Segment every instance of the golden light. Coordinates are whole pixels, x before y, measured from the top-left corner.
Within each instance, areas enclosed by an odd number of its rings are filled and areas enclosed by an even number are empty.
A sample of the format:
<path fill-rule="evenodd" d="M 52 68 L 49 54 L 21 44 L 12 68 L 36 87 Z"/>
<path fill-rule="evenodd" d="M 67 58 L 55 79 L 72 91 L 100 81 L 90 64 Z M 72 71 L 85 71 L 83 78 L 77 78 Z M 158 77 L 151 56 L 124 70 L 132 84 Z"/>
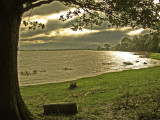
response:
<path fill-rule="evenodd" d="M 50 15 L 45 18 L 48 19 L 59 19 L 61 15 L 65 15 L 64 16 L 69 12 L 67 11 L 71 11 L 72 12 L 76 10 L 76 8 L 72 8 L 72 9 L 65 11 L 55 14 Z M 85 10 L 80 9 L 81 13 L 85 12 L 83 11 Z M 76 17 L 75 15 L 72 19 L 75 17 Z"/>
<path fill-rule="evenodd" d="M 134 57 L 133 54 L 128 52 L 118 52 L 120 53 L 116 53 L 116 57 L 117 55 L 119 59 L 123 59 L 125 61 L 123 62 L 128 62 L 128 61 L 132 62 L 136 60 L 136 59 L 139 57 L 135 55 Z"/>
<path fill-rule="evenodd" d="M 128 32 L 127 34 L 130 35 L 137 35 L 141 33 L 141 32 L 145 30 L 142 28 L 140 29 Z"/>
<path fill-rule="evenodd" d="M 131 29 L 131 27 L 124 27 L 118 28 L 114 27 L 116 28 L 111 28 L 104 30 L 107 31 L 125 31 L 129 29 Z"/>
<path fill-rule="evenodd" d="M 28 21 L 32 22 L 37 21 L 39 23 L 46 24 L 48 20 L 44 17 L 42 19 L 42 16 L 35 15 L 29 18 L 27 17 L 23 18 L 23 20 L 27 21 L 30 22 Z M 21 24 L 23 24 L 23 21 L 21 21 Z"/>
<path fill-rule="evenodd" d="M 119 31 L 125 31 L 129 29 L 131 29 L 131 27 L 123 27 L 119 29 L 121 30 Z"/>
<path fill-rule="evenodd" d="M 66 15 L 68 13 L 64 12 L 61 12 L 57 14 L 53 14 L 46 17 L 46 19 L 59 19 L 61 15 Z"/>
<path fill-rule="evenodd" d="M 52 36 L 56 36 L 56 32 L 55 31 L 51 32 L 50 36 L 51 35 Z"/>
<path fill-rule="evenodd" d="M 56 13 L 46 16 L 35 15 L 30 17 L 29 20 L 30 21 L 38 21 L 39 23 L 46 24 L 48 20 L 52 20 L 57 19 L 58 20 L 59 19 L 61 15 L 65 15 L 63 16 L 67 15 L 68 11 L 74 12 L 72 11 L 76 10 L 76 8 L 72 8 L 72 9 L 65 11 L 61 12 L 54 14 Z M 24 19 L 24 20 L 28 21 L 28 17 L 26 17 L 22 19 Z M 81 8 L 80 10 L 82 14 L 84 12 Z M 76 17 L 75 15 L 72 19 Z"/>
<path fill-rule="evenodd" d="M 106 31 L 116 31 L 118 29 L 114 28 L 109 28 L 111 29 L 106 29 Z"/>
<path fill-rule="evenodd" d="M 37 21 L 38 23 L 42 23 L 43 24 L 47 23 L 47 20 L 45 19 L 35 19 L 31 21 Z"/>
<path fill-rule="evenodd" d="M 159 0 L 154 0 L 155 5 L 156 4 L 159 3 Z"/>
<path fill-rule="evenodd" d="M 33 36 L 27 37 L 22 37 L 26 39 L 31 39 L 39 37 L 46 36 L 43 32 L 42 34 L 37 34 Z"/>
<path fill-rule="evenodd" d="M 41 44 L 46 42 L 42 40 L 35 40 L 33 41 L 22 41 L 23 44 Z"/>
<path fill-rule="evenodd" d="M 92 30 L 84 29 L 81 31 L 82 30 L 73 31 L 72 29 L 68 28 L 65 29 L 61 30 L 63 29 L 59 30 L 60 35 L 68 36 L 71 35 L 75 35 L 84 34 L 88 34 L 92 33 L 99 32 L 98 30 Z"/>

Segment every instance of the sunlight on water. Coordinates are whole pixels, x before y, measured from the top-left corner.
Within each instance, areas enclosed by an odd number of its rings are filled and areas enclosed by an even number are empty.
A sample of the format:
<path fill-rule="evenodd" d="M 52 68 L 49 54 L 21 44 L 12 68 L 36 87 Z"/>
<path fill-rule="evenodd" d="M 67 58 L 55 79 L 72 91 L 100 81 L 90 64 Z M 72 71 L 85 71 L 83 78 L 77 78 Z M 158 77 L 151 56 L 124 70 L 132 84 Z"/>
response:
<path fill-rule="evenodd" d="M 118 58 L 122 59 L 127 62 L 128 61 L 132 62 L 136 60 L 139 56 L 133 55 L 132 53 L 126 52 L 116 52 L 118 53 L 113 53 L 113 54 L 118 56 Z"/>
<path fill-rule="evenodd" d="M 136 69 L 149 67 L 153 66 L 160 65 L 160 61 L 150 59 L 146 58 L 142 58 L 137 55 L 133 55 L 133 53 L 128 52 L 106 51 L 86 51 L 78 50 L 76 51 L 70 50 L 68 51 L 19 51 L 18 62 L 18 66 L 20 85 L 30 85 L 34 84 L 53 83 L 74 80 L 84 77 L 93 76 L 98 75 L 103 73 L 119 71 L 131 69 Z"/>

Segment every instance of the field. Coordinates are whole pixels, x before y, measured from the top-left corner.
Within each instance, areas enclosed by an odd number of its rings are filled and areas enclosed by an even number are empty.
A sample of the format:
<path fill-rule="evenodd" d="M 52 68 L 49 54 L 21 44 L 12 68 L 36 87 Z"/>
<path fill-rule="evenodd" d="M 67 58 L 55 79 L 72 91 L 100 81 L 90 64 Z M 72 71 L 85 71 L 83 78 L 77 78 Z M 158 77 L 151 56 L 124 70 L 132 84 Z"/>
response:
<path fill-rule="evenodd" d="M 85 78 L 70 82 L 59 83 L 55 84 L 49 84 L 21 87 L 21 92 L 24 99 L 31 112 L 36 116 L 38 120 L 80 120 L 110 120 L 121 119 L 125 120 L 136 119 L 142 120 L 143 119 L 151 120 L 156 120 L 160 119 L 160 73 L 160 67 L 154 67 L 152 68 L 148 68 L 136 70 L 129 70 L 120 72 L 108 73 L 104 74 L 94 77 Z M 74 115 L 55 115 L 47 116 L 43 115 L 43 105 L 51 103 L 58 103 L 61 102 L 76 102 L 78 105 L 78 114 Z M 73 89 L 69 89 L 70 84 L 76 82 L 77 87 Z"/>

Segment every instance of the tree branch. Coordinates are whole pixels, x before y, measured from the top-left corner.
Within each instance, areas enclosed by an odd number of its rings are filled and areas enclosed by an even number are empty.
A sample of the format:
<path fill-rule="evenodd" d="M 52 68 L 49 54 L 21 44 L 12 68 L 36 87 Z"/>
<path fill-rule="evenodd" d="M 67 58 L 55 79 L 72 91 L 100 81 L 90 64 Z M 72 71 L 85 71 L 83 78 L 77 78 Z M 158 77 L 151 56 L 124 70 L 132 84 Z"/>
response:
<path fill-rule="evenodd" d="M 96 1 L 94 4 L 89 2 L 88 3 L 82 2 L 84 1 L 79 2 L 76 0 L 70 0 L 71 2 L 72 3 L 79 6 L 79 7 L 83 9 L 87 9 L 99 11 L 104 12 L 105 11 L 105 7 L 101 7 L 99 4 L 98 6 L 99 2 L 97 3 Z M 102 3 L 102 2 L 101 1 L 101 3 Z"/>
<path fill-rule="evenodd" d="M 34 8 L 37 7 L 38 7 L 44 4 L 49 4 L 54 1 L 57 1 L 55 0 L 49 0 L 47 1 L 41 1 L 34 4 L 32 4 L 28 6 L 23 9 L 23 12 L 29 11 L 29 10 Z M 38 1 L 36 0 L 28 0 L 31 1 Z"/>
<path fill-rule="evenodd" d="M 23 3 L 24 4 L 32 2 L 37 2 L 41 0 L 24 0 Z"/>
<path fill-rule="evenodd" d="M 88 8 L 93 10 L 93 8 L 94 10 L 96 5 L 90 4 L 91 3 L 85 4 L 85 3 L 81 1 L 81 2 L 76 1 L 78 0 L 50 0 L 46 1 L 34 0 L 25 0 L 24 3 L 24 4 L 27 3 L 31 2 L 32 4 L 24 8 L 23 12 L 29 11 L 29 10 L 34 8 L 37 7 L 38 7 L 44 4 L 49 4 L 54 1 L 66 2 L 71 3 L 75 5 L 77 5 L 82 8 Z M 37 3 L 32 3 L 32 2 L 36 2 Z"/>
<path fill-rule="evenodd" d="M 80 3 L 75 0 L 71 0 L 72 3 L 81 7 L 82 9 L 84 6 L 84 5 Z"/>

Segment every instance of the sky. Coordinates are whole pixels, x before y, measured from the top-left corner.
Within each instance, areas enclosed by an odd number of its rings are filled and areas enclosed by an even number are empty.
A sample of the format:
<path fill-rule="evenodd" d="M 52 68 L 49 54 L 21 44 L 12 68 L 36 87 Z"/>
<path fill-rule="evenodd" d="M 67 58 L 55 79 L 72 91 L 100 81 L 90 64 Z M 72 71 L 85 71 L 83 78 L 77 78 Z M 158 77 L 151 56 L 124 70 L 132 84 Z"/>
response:
<path fill-rule="evenodd" d="M 33 9 L 33 10 L 28 12 L 24 14 L 22 20 L 37 21 L 46 25 L 45 29 L 27 30 L 29 29 L 22 24 L 21 23 L 20 32 L 20 40 L 19 49 L 24 50 L 36 50 L 57 49 L 91 49 L 99 47 L 97 46 L 102 46 L 107 43 L 114 45 L 120 42 L 120 40 L 124 37 L 131 37 L 145 32 L 147 31 L 141 28 L 139 29 L 132 29 L 131 27 L 115 28 L 107 28 L 107 26 L 108 22 L 103 23 L 102 26 L 95 26 L 92 28 L 85 28 L 81 31 L 73 31 L 72 32 L 71 27 L 74 22 L 76 18 L 77 17 L 75 17 L 64 22 L 60 21 L 59 19 L 61 15 L 65 15 L 69 10 L 74 10 L 74 8 L 70 8 L 65 6 L 59 2 L 54 2 L 48 5 L 42 5 L 41 7 Z M 30 18 L 29 16 L 30 13 Z"/>

